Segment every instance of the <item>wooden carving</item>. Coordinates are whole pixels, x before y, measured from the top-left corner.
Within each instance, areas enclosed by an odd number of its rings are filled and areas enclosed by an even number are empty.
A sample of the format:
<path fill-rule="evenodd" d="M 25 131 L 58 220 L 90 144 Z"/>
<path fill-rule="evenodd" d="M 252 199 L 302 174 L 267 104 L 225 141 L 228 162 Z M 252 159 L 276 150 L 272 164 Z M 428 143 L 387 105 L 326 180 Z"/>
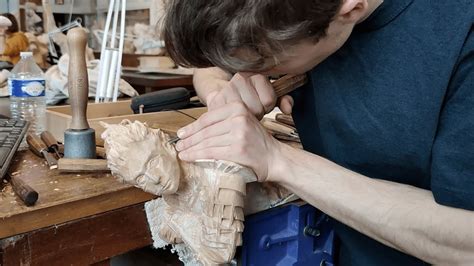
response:
<path fill-rule="evenodd" d="M 228 263 L 234 257 L 236 246 L 241 246 L 244 216 L 243 210 L 246 185 L 242 167 L 236 164 L 222 161 L 208 162 L 206 168 L 199 164 L 183 162 L 177 158 L 177 153 L 173 146 L 168 143 L 169 136 L 158 129 L 153 129 L 138 121 L 132 122 L 126 120 L 116 125 L 102 124 L 106 129 L 102 135 L 105 141 L 108 164 L 113 173 L 122 180 L 162 197 L 154 202 L 156 223 L 160 239 L 169 244 L 185 244 L 192 254 L 192 259 L 206 265 L 211 265 Z"/>

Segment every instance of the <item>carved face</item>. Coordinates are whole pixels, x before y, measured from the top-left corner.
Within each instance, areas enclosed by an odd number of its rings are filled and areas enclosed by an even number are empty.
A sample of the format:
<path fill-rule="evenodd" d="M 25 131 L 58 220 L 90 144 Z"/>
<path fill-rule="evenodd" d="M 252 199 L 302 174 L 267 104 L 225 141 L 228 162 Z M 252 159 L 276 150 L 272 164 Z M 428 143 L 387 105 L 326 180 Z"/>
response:
<path fill-rule="evenodd" d="M 125 181 L 141 188 L 148 192 L 159 195 L 174 193 L 178 188 L 181 171 L 178 162 L 176 149 L 167 143 L 168 137 L 160 130 L 148 128 L 143 124 L 137 121 L 133 123 L 129 121 L 125 121 L 117 125 L 105 125 L 106 129 L 102 136 L 105 139 L 108 164 L 113 174 L 117 175 Z"/>

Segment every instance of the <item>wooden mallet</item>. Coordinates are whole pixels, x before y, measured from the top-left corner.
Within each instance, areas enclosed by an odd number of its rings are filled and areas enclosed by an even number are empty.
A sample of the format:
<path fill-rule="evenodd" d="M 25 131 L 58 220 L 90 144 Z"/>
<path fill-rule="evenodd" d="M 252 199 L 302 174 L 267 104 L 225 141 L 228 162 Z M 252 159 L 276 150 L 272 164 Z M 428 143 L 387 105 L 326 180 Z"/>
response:
<path fill-rule="evenodd" d="M 68 87 L 69 97 L 71 105 L 72 117 L 70 128 L 65 131 L 64 136 L 64 158 L 86 159 L 84 158 L 96 159 L 95 130 L 90 128 L 87 119 L 88 89 L 89 91 L 85 51 L 87 43 L 87 34 L 83 28 L 74 28 L 68 31 L 67 37 L 69 49 Z"/>

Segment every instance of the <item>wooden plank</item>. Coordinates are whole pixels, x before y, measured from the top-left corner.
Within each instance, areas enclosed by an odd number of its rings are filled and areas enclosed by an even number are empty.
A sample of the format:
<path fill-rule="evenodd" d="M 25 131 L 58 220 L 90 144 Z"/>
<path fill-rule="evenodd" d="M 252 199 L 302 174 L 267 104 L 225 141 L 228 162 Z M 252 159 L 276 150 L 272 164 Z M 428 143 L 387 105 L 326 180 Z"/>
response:
<path fill-rule="evenodd" d="M 113 102 L 105 103 L 88 103 L 87 114 L 88 119 L 104 118 L 108 117 L 117 116 L 128 114 L 134 114 L 130 106 L 131 104 L 131 100 L 126 100 L 122 101 Z M 71 114 L 71 109 L 70 105 L 65 105 L 61 106 L 52 106 L 47 108 L 48 111 L 55 114 L 63 114 L 70 118 Z"/>
<path fill-rule="evenodd" d="M 54 226 L 21 235 L 0 240 L 0 248 L 3 254 L 0 264 L 5 266 L 16 265 L 88 265 L 104 261 L 114 256 L 142 247 L 150 245 L 152 241 L 147 222 L 143 203 L 132 206 Z"/>
<path fill-rule="evenodd" d="M 154 124 L 159 124 L 177 127 L 181 127 L 195 120 L 177 111 L 169 111 L 139 114 L 133 114 L 132 110 L 129 108 L 130 103 L 126 101 L 125 102 L 94 104 L 89 104 L 88 110 L 89 126 L 96 130 L 96 142 L 99 146 L 103 146 L 103 140 L 101 139 L 101 135 L 104 129 L 100 124 L 100 122 L 112 123 L 120 123 L 123 119 L 128 119 L 132 121 L 136 120 L 148 123 L 150 126 Z M 70 125 L 71 119 L 69 107 L 64 106 L 62 107 L 55 107 L 49 108 L 46 112 L 47 124 L 47 128 L 57 140 L 62 142 L 64 138 L 64 132 Z M 190 109 L 184 109 L 179 111 L 197 118 L 205 112 L 207 108 L 194 108 Z"/>
<path fill-rule="evenodd" d="M 17 153 L 10 168 L 10 174 L 24 181 L 39 193 L 39 199 L 34 207 L 26 207 L 14 193 L 9 185 L 3 188 L 0 194 L 0 238 L 6 237 L 84 217 L 147 201 L 156 197 L 141 190 L 119 182 L 110 173 L 78 174 L 63 174 L 56 170 L 50 170 L 42 159 L 36 156 L 29 151 L 23 151 Z"/>
<path fill-rule="evenodd" d="M 110 170 L 107 164 L 107 160 L 103 159 L 77 159 L 63 158 L 58 159 L 58 170 L 61 172 L 76 172 L 74 173 L 81 172 L 85 173 L 96 172 L 109 172 Z"/>

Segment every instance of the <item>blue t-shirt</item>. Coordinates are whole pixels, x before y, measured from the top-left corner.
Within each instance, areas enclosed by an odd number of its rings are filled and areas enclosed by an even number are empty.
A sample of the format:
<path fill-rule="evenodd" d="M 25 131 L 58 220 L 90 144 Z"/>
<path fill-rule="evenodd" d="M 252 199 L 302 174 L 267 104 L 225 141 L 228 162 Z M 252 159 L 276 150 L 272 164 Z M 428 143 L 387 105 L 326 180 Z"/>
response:
<path fill-rule="evenodd" d="M 388 180 L 411 185 L 432 191 L 435 200 L 440 204 L 474 211 L 474 0 L 386 0 L 366 21 L 357 25 L 346 44 L 309 73 L 309 84 L 293 92 L 295 105 L 293 114 L 303 145 L 306 150 L 329 159 L 344 167 L 369 177 Z M 335 230 L 341 241 L 341 247 L 339 257 L 341 265 L 424 265 L 422 261 L 381 244 L 336 221 Z"/>

